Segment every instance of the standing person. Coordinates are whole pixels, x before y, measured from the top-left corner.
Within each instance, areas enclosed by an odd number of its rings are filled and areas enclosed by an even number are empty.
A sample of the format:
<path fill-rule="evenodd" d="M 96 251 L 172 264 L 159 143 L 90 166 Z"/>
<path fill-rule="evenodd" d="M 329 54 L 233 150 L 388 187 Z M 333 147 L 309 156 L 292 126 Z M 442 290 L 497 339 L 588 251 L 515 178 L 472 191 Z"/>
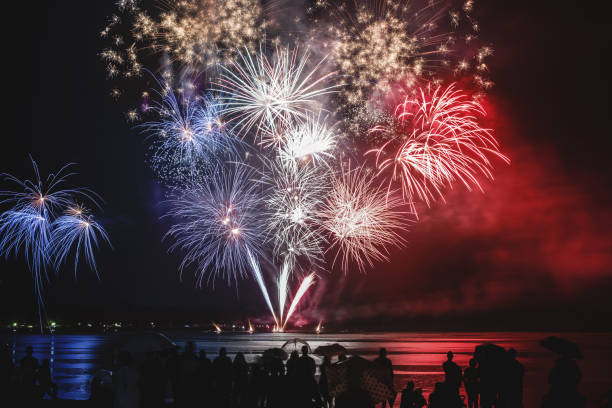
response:
<path fill-rule="evenodd" d="M 51 398 L 55 399 L 57 395 L 58 386 L 52 381 L 52 377 L 50 367 L 50 359 L 44 359 L 41 366 L 38 371 L 38 380 L 41 394 L 41 398 L 44 398 L 44 394 L 48 394 Z"/>
<path fill-rule="evenodd" d="M 524 367 L 516 358 L 517 354 L 516 350 L 511 347 L 508 351 L 508 355 L 509 359 L 507 381 L 508 379 L 507 390 L 507 406 L 514 408 L 523 408 L 523 389 Z"/>
<path fill-rule="evenodd" d="M 308 348 L 305 344 L 301 349 L 302 353 L 297 364 L 297 370 L 298 390 L 297 394 L 298 398 L 298 406 L 303 407 L 313 407 L 313 398 L 318 398 L 318 388 L 314 376 L 316 372 L 316 364 L 313 358 L 308 355 Z"/>
<path fill-rule="evenodd" d="M 39 362 L 33 355 L 33 347 L 29 345 L 26 348 L 26 355 L 20 360 L 21 380 L 22 389 L 21 390 L 23 397 L 28 400 L 33 399 L 36 392 L 36 377 L 39 366 Z"/>
<path fill-rule="evenodd" d="M 248 376 L 249 368 L 242 352 L 238 352 L 232 364 L 234 386 L 233 391 L 234 407 L 241 407 L 245 405 L 246 395 L 248 384 Z"/>
<path fill-rule="evenodd" d="M 181 398 L 180 392 L 181 393 L 179 381 L 180 373 L 180 362 L 178 354 L 179 349 L 178 345 L 169 350 L 165 365 L 165 372 L 171 391 L 172 396 L 175 402 Z"/>
<path fill-rule="evenodd" d="M 391 360 L 387 356 L 387 352 L 385 348 L 380 348 L 379 353 L 379 357 L 374 360 L 374 364 L 378 367 L 382 375 L 382 382 L 394 393 L 394 397 L 388 401 L 390 407 L 393 407 L 394 402 L 395 398 L 393 366 Z M 385 408 L 387 401 L 383 401 L 382 408 Z"/>
<path fill-rule="evenodd" d="M 453 361 L 454 355 L 452 351 L 447 351 L 447 360 L 443 364 L 443 368 L 445 375 L 445 384 L 454 391 L 456 391 L 457 396 L 459 393 L 459 388 L 461 384 L 462 371 L 460 367 Z"/>
<path fill-rule="evenodd" d="M 143 407 L 157 408 L 163 406 L 166 388 L 166 379 L 162 362 L 159 353 L 150 351 L 141 367 L 142 379 L 142 387 L 143 391 L 141 397 Z"/>
<path fill-rule="evenodd" d="M 328 369 L 331 365 L 331 360 L 329 356 L 324 356 L 323 362 L 320 367 L 319 388 L 320 393 L 323 399 L 323 404 L 324 408 L 331 408 L 332 404 L 332 398 L 329 394 L 329 389 L 328 385 L 327 372 Z"/>
<path fill-rule="evenodd" d="M 479 395 L 479 371 L 477 367 L 477 362 L 475 358 L 471 358 L 469 361 L 469 366 L 465 370 L 463 376 L 463 380 L 465 387 L 467 395 L 468 401 L 468 408 L 479 408 L 479 403 L 478 399 Z"/>
<path fill-rule="evenodd" d="M 9 346 L 8 344 L 3 344 L 0 349 L 0 395 L 5 398 L 12 395 L 12 392 L 10 388 L 10 384 L 14 369 Z"/>
<path fill-rule="evenodd" d="M 414 388 L 414 381 L 409 381 L 406 385 L 405 389 L 401 391 L 400 408 L 414 408 L 416 394 Z"/>
<path fill-rule="evenodd" d="M 212 362 L 207 357 L 205 350 L 200 350 L 199 353 L 198 366 L 195 373 L 195 387 L 200 395 L 200 399 L 204 401 L 210 401 L 211 397 L 211 388 L 212 366 Z"/>
<path fill-rule="evenodd" d="M 219 407 L 225 408 L 230 407 L 231 403 L 232 379 L 232 360 L 227 356 L 227 352 L 225 346 L 219 349 L 219 355 L 214 360 L 212 365 L 213 381 L 214 393 L 218 408 Z"/>
<path fill-rule="evenodd" d="M 181 357 L 179 367 L 179 387 L 180 393 L 178 394 L 179 398 L 177 398 L 176 405 L 179 406 L 189 407 L 193 406 L 197 395 L 195 384 L 195 373 L 199 365 L 197 358 L 194 352 L 194 345 L 193 341 L 189 341 L 186 345 L 185 350 Z"/>
<path fill-rule="evenodd" d="M 297 370 L 299 362 L 299 355 L 297 351 L 298 350 L 293 350 L 290 355 L 290 357 L 287 361 L 286 366 L 287 375 L 291 378 L 295 378 L 297 375 Z"/>
<path fill-rule="evenodd" d="M 140 405 L 140 383 L 141 379 L 137 369 L 133 367 L 133 361 L 130 352 L 121 352 L 119 356 L 119 368 L 113 372 L 112 378 L 114 393 L 114 408 L 138 408 Z"/>

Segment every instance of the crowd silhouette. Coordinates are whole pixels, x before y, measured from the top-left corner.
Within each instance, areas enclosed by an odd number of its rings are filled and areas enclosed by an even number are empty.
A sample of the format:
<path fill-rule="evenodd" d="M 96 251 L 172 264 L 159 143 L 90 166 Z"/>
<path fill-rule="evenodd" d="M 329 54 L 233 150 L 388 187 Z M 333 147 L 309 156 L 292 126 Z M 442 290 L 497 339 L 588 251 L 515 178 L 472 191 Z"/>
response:
<path fill-rule="evenodd" d="M 189 342 L 182 353 L 176 348 L 158 352 L 150 352 L 138 361 L 128 352 L 119 352 L 111 376 L 95 376 L 91 384 L 91 405 L 102 407 L 129 408 L 142 407 L 153 408 L 173 406 L 177 408 L 203 406 L 226 408 L 279 408 L 283 407 L 314 408 L 373 407 L 367 393 L 361 389 L 360 378 L 349 375 L 345 394 L 331 396 L 328 383 L 328 371 L 332 365 L 331 356 L 324 356 L 317 379 L 317 366 L 307 347 L 302 347 L 301 354 L 294 350 L 285 363 L 282 354 L 265 354 L 257 359 L 257 364 L 249 364 L 240 352 L 231 360 L 225 348 L 221 348 L 217 356 L 211 361 L 202 349 L 197 355 L 193 343 Z M 442 364 L 445 380 L 436 384 L 427 401 L 422 392 L 411 380 L 398 395 L 400 408 L 480 408 L 500 408 L 523 407 L 523 389 L 524 367 L 517 359 L 517 352 L 513 349 L 505 350 L 495 344 L 477 346 L 467 367 L 463 369 L 454 361 L 454 355 L 451 350 Z M 18 394 L 23 402 L 56 398 L 57 386 L 53 381 L 48 358 L 39 363 L 29 345 L 25 350 L 25 355 L 15 367 L 8 347 L 2 345 L 0 359 L 0 382 L 2 395 Z M 542 407 L 585 407 L 585 398 L 576 390 L 582 376 L 575 359 L 560 355 L 551 371 L 548 379 L 550 388 L 543 398 Z M 394 390 L 393 366 L 384 347 L 374 361 L 381 383 Z M 382 403 L 383 408 L 396 402 L 395 397 Z M 340 353 L 338 361 L 346 361 L 346 356 Z"/>

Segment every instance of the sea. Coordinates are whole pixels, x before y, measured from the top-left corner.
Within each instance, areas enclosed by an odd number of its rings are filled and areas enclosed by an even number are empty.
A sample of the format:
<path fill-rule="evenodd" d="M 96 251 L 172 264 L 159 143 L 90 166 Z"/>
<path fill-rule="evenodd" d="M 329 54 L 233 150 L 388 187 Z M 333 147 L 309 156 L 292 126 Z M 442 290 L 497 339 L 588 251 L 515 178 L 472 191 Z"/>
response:
<path fill-rule="evenodd" d="M 612 388 L 612 333 L 554 333 L 532 332 L 387 332 L 365 333 L 236 333 L 224 332 L 220 334 L 191 331 L 167 331 L 163 333 L 182 348 L 190 341 L 194 342 L 197 350 L 204 349 L 212 360 L 221 347 L 225 347 L 231 357 L 240 351 L 246 354 L 247 361 L 252 362 L 266 349 L 278 347 L 297 338 L 306 341 L 313 350 L 320 345 L 338 343 L 345 347 L 350 354 L 357 354 L 368 359 L 374 359 L 381 347 L 385 347 L 394 366 L 396 391 L 402 389 L 408 381 L 413 381 L 428 397 L 436 382 L 443 381 L 442 365 L 448 351 L 453 351 L 456 363 L 465 368 L 476 347 L 481 344 L 493 343 L 506 348 L 514 348 L 518 353 L 518 360 L 525 366 L 524 391 L 524 407 L 538 407 L 548 388 L 547 380 L 549 371 L 553 367 L 556 355 L 540 346 L 538 342 L 550 335 L 561 336 L 577 343 L 585 358 L 578 361 L 583 377 L 578 390 L 587 397 L 588 407 L 598 407 L 601 396 Z M 65 334 L 43 335 L 13 333 L 0 335 L 0 341 L 9 345 L 15 362 L 19 361 L 24 354 L 26 346 L 33 345 L 35 357 L 39 359 L 49 358 L 54 379 L 59 388 L 58 397 L 64 399 L 84 400 L 89 398 L 89 383 L 93 373 L 100 369 L 112 369 L 113 350 L 111 346 L 117 335 L 107 334 Z M 399 408 L 399 397 L 394 406 Z"/>

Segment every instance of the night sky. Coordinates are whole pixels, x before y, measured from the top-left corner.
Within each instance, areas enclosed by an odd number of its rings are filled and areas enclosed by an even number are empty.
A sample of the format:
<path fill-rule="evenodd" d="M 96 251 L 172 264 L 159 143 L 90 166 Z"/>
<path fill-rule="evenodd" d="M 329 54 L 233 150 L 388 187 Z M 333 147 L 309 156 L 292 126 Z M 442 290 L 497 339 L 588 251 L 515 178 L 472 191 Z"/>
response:
<path fill-rule="evenodd" d="M 516 328 L 607 329 L 612 318 L 612 176 L 610 110 L 609 15 L 589 2 L 476 1 L 483 37 L 492 43 L 496 52 L 490 63 L 495 84 L 486 106 L 503 150 L 512 160 L 510 167 L 497 162 L 494 182 L 484 181 L 485 194 L 457 189 L 447 194 L 447 202 L 420 209 L 420 221 L 411 227 L 406 248 L 392 251 L 389 264 L 379 264 L 365 276 L 353 271 L 344 276 L 339 270 L 326 274 L 303 305 L 300 315 L 303 321 L 332 320 L 340 327 L 352 319 L 367 327 L 454 329 Z M 214 287 L 195 288 L 191 269 L 179 281 L 179 254 L 170 254 L 161 239 L 167 227 L 160 219 L 162 192 L 146 164 L 143 137 L 124 120 L 122 107 L 108 96 L 111 86 L 105 79 L 104 67 L 97 55 L 102 46 L 98 34 L 114 9 L 113 1 L 49 1 L 24 4 L 3 18 L 16 24 L 3 26 L 4 75 L 3 139 L 0 151 L 0 170 L 22 177 L 32 176 L 28 154 L 32 154 L 45 174 L 68 162 L 78 162 L 76 184 L 89 186 L 105 198 L 104 212 L 97 217 L 109 232 L 115 250 L 105 249 L 97 256 L 102 280 L 83 267 L 75 281 L 71 268 L 66 268 L 45 291 L 49 316 L 58 320 L 88 318 L 209 321 L 266 317 L 266 307 L 253 280 L 241 281 L 237 289 L 220 282 Z M 0 262 L 0 316 L 5 319 L 36 319 L 31 278 L 22 259 Z"/>

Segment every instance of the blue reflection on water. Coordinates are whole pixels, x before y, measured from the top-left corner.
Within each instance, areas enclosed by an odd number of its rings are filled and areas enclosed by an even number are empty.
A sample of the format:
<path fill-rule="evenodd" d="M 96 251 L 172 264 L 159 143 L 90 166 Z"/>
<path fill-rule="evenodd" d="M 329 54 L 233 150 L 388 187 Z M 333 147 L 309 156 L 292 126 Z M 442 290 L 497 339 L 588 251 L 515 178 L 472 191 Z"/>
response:
<path fill-rule="evenodd" d="M 89 398 L 89 382 L 93 373 L 102 366 L 104 354 L 103 347 L 107 336 L 101 335 L 24 335 L 18 334 L 2 339 L 10 345 L 14 364 L 18 365 L 20 360 L 25 354 L 25 349 L 28 345 L 33 347 L 34 355 L 41 363 L 43 359 L 49 359 L 52 376 L 58 385 L 58 398 L 81 400 Z"/>

